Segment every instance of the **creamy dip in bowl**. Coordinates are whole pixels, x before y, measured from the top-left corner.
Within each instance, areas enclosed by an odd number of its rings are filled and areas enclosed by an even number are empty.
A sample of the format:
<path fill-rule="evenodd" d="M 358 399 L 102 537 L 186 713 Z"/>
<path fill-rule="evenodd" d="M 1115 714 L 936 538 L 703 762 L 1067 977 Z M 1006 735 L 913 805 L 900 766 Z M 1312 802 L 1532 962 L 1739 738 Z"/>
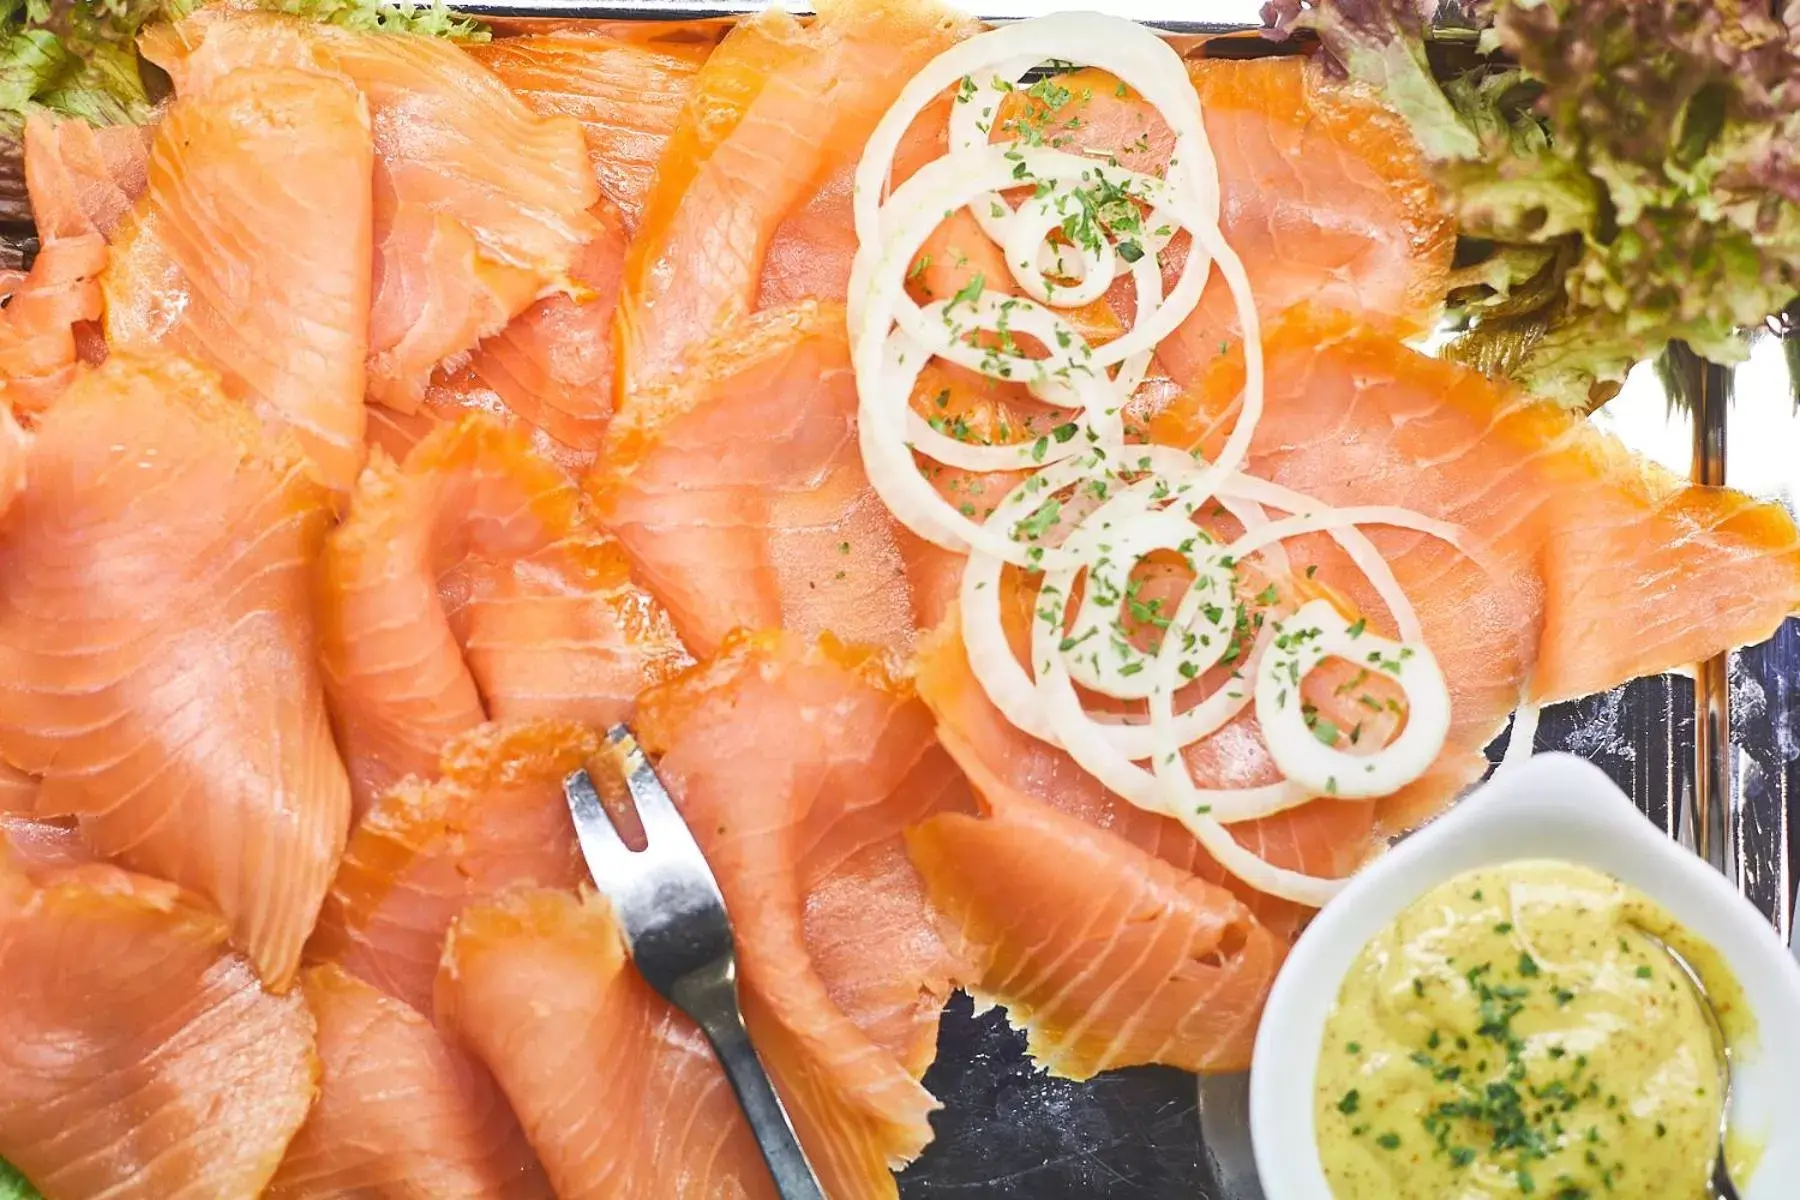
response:
<path fill-rule="evenodd" d="M 1636 930 L 1646 929 L 1695 957 L 1724 1012 L 1733 1055 L 1732 1125 L 1736 1144 L 1757 1148 L 1736 1180 L 1746 1200 L 1784 1200 L 1800 1194 L 1800 1139 L 1775 1135 L 1800 1127 L 1800 969 L 1764 918 L 1711 869 L 1656 830 L 1597 768 L 1567 755 L 1544 755 L 1507 772 L 1368 868 L 1325 909 L 1299 940 L 1270 997 L 1258 1036 L 1251 1082 L 1251 1122 L 1259 1174 L 1268 1200 L 1349 1200 L 1430 1197 L 1641 1195 L 1670 1200 L 1704 1196 L 1704 1124 L 1717 1109 L 1716 1080 L 1693 1004 L 1672 962 Z M 1652 1040 L 1633 1039 L 1633 1030 L 1655 1030 Z"/>

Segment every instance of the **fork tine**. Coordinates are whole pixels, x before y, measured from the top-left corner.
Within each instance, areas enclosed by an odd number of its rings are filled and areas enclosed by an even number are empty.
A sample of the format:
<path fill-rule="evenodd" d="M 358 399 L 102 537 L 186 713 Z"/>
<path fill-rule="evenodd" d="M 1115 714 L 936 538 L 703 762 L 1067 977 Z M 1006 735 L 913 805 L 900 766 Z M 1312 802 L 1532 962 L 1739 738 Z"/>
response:
<path fill-rule="evenodd" d="M 564 790 L 584 860 L 595 883 L 604 890 L 616 884 L 630 868 L 630 850 L 619 835 L 603 805 L 587 771 L 584 767 L 571 773 L 564 779 Z"/>
<path fill-rule="evenodd" d="M 620 724 L 609 731 L 608 738 L 614 748 L 628 789 L 635 804 L 647 841 L 653 843 L 674 839 L 682 851 L 698 857 L 701 853 L 691 831 L 628 728 Z"/>

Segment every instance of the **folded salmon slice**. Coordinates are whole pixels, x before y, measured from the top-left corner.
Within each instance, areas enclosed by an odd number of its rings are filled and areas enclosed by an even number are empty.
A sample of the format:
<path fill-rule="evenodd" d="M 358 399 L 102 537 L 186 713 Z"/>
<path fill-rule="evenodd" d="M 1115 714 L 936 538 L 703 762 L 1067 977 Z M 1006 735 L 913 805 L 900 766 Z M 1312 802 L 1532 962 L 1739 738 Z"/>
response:
<path fill-rule="evenodd" d="M 624 558 L 587 518 L 579 489 L 558 467 L 531 452 L 522 434 L 480 414 L 432 431 L 399 466 L 379 455 L 363 475 L 345 521 L 328 537 L 320 569 L 321 661 L 359 812 L 388 786 L 409 775 L 431 778 L 447 740 L 488 720 L 533 715 L 558 704 L 557 715 L 602 725 L 626 718 L 637 691 L 689 662 L 667 619 L 650 598 L 633 584 Z"/>
<path fill-rule="evenodd" d="M 178 24 L 153 27 L 141 42 L 145 54 L 173 74 L 178 94 L 203 88 L 210 77 L 241 67 L 295 67 L 345 76 L 360 90 L 369 110 L 376 148 L 373 192 L 374 292 L 368 335 L 369 397 L 405 413 L 418 407 L 434 370 L 446 359 L 468 352 L 547 292 L 566 287 L 576 255 L 599 233 L 588 211 L 599 198 L 580 128 L 574 121 L 538 117 L 463 49 L 440 38 L 378 33 L 254 12 L 229 4 L 208 6 Z"/>
<path fill-rule="evenodd" d="M 717 1061 L 697 1028 L 654 993 L 629 964 L 619 931 L 603 901 L 562 892 L 522 891 L 464 912 L 449 936 L 437 989 L 439 1018 L 491 1066 L 561 1200 L 763 1200 L 775 1195 L 769 1176 Z"/>
<path fill-rule="evenodd" d="M 933 1055 L 938 1013 L 959 969 L 933 931 L 921 883 L 905 859 L 900 831 L 937 812 L 968 808 L 967 784 L 933 737 L 931 716 L 880 654 L 782 633 L 734 638 L 716 658 L 643 697 L 637 730 L 716 873 L 735 924 L 746 1011 L 811 1159 L 832 1195 L 894 1195 L 890 1171 L 913 1159 L 931 1138 L 927 1117 L 937 1103 L 916 1079 Z"/>
<path fill-rule="evenodd" d="M 97 336 L 103 298 L 97 281 L 108 260 L 106 242 L 143 188 L 148 145 L 146 131 L 132 126 L 97 128 L 78 120 L 59 120 L 39 111 L 28 118 L 25 133 L 25 175 L 42 249 L 29 272 L 8 280 L 6 309 L 0 315 L 0 410 L 12 406 L 28 416 L 41 412 L 72 382 L 78 362 L 104 355 Z M 8 496 L 9 416 L 0 416 L 0 510 Z"/>
<path fill-rule="evenodd" d="M 1263 1003 L 1287 948 L 1231 893 L 1164 862 L 1114 835 L 1012 790 L 947 733 L 948 745 L 986 802 L 986 820 L 960 814 L 939 815 L 907 833 L 907 843 L 958 955 L 977 966 L 973 986 L 1004 1000 L 1011 1020 L 1029 1031 L 1032 1058 L 1051 1072 L 1083 1080 L 1111 1068 L 1157 1062 L 1197 1072 L 1247 1070 Z M 1046 866 L 1052 866 L 1064 886 L 1054 891 L 1041 890 Z"/>
<path fill-rule="evenodd" d="M 910 644 L 914 622 L 902 548 L 908 541 L 864 476 L 856 436 L 856 390 L 840 306 L 805 304 L 756 315 L 693 351 L 690 370 L 669 386 L 635 392 L 609 431 L 607 449 L 587 482 L 600 521 L 624 543 L 647 584 L 667 606 L 684 638 L 698 653 L 709 653 L 736 627 L 788 629 L 807 636 L 829 631 L 849 641 L 894 646 Z"/>
<path fill-rule="evenodd" d="M 988 701 L 964 654 L 959 621 L 954 613 L 947 623 L 922 640 L 913 664 L 917 689 L 938 720 L 940 738 L 956 746 L 960 762 L 1013 792 L 1111 833 L 1140 850 L 1207 881 L 1227 887 L 1248 905 L 1259 921 L 1276 934 L 1291 936 L 1311 915 L 1310 910 L 1251 890 L 1222 870 L 1176 820 L 1137 807 L 1116 796 L 1062 752 L 1017 729 Z M 1367 857 L 1377 816 L 1374 803 L 1321 799 L 1276 816 L 1231 826 L 1231 832 L 1246 847 L 1279 866 L 1324 877 L 1346 876 Z M 1251 716 L 1232 723 L 1187 754 L 1190 769 L 1202 786 L 1254 786 L 1279 780 Z M 1057 859 L 1043 859 L 1044 887 L 1061 877 Z M 1478 774 L 1479 764 L 1465 764 Z"/>
<path fill-rule="evenodd" d="M 311 1102 L 317 1078 L 312 1019 L 299 996 L 265 993 L 247 962 L 226 950 L 227 924 L 172 885 L 101 865 L 49 871 L 35 882 L 0 865 L 0 1085 L 0 1154 L 47 1196 L 128 1200 L 250 1200 L 261 1195 Z"/>
<path fill-rule="evenodd" d="M 107 262 L 107 246 L 97 232 L 46 240 L 27 275 L 13 287 L 0 314 L 0 410 L 10 406 L 17 412 L 34 416 L 43 412 L 71 385 L 81 361 L 76 330 L 102 316 L 102 299 L 98 279 Z"/>
<path fill-rule="evenodd" d="M 1308 309 L 1293 312 L 1264 338 L 1271 386 L 1251 456 L 1256 473 L 1334 504 L 1379 503 L 1400 495 L 1410 509 L 1467 527 L 1498 581 L 1420 535 L 1373 527 L 1369 532 L 1415 603 L 1454 691 L 1453 742 L 1473 746 L 1471 724 L 1490 737 L 1526 681 L 1532 703 L 1550 703 L 1601 691 L 1635 677 L 1667 671 L 1767 637 L 1800 605 L 1800 532 L 1782 508 L 1727 489 L 1695 486 L 1641 457 L 1579 417 L 1455 365 L 1422 356 L 1337 314 Z M 1217 363 L 1186 402 L 1169 410 L 1151 429 L 1157 441 L 1212 445 L 1235 410 L 1243 369 L 1235 357 Z M 1343 589 L 1360 608 L 1377 613 L 1380 606 L 1352 574 Z"/>
<path fill-rule="evenodd" d="M 421 1011 L 431 1011 L 433 983 L 446 929 L 463 907 L 517 885 L 572 886 L 584 875 L 561 786 L 564 776 L 586 764 L 600 747 L 597 733 L 568 722 L 547 721 L 481 728 L 451 743 L 444 755 L 440 780 L 407 780 L 381 796 L 353 832 L 308 949 L 309 958 L 336 964 Z"/>
<path fill-rule="evenodd" d="M 265 1196 L 273 1200 L 308 1200 L 329 1197 L 429 1197 L 444 1200 L 551 1200 L 550 1189 L 509 1107 L 484 1068 L 453 1046 L 416 1011 L 332 966 L 304 971 L 300 986 L 316 1024 L 321 1073 L 319 1097 L 291 1145 Z"/>
<path fill-rule="evenodd" d="M 114 238 L 112 258 L 102 279 L 107 342 L 116 351 L 145 351 L 159 346 L 218 369 L 229 394 L 251 406 L 268 424 L 291 429 L 329 487 L 345 492 L 352 485 L 364 457 L 364 374 L 370 306 L 372 140 L 366 106 L 349 82 L 307 70 L 271 67 L 228 72 L 185 87 L 161 122 L 149 160 L 147 190 Z"/>
<path fill-rule="evenodd" d="M 379 447 L 394 460 L 404 460 L 414 447 L 433 431 L 473 413 L 486 414 L 506 428 L 518 430 L 527 440 L 533 452 L 578 478 L 591 468 L 598 454 L 574 449 L 520 418 L 497 393 L 474 377 L 468 363 L 459 369 L 438 371 L 420 406 L 412 413 L 401 413 L 379 404 L 369 404 L 367 438 L 371 447 Z"/>
<path fill-rule="evenodd" d="M 43 780 L 38 815 L 73 815 L 98 853 L 189 887 L 216 903 L 266 984 L 279 991 L 290 982 L 346 836 L 350 803 L 347 780 L 331 735 L 317 671 L 310 582 L 330 511 L 296 445 L 269 439 L 246 410 L 224 397 L 216 376 L 177 358 L 116 355 L 79 378 L 42 421 L 29 459 L 32 481 L 0 526 L 0 757 Z"/>
<path fill-rule="evenodd" d="M 148 186 L 148 166 L 155 125 L 93 125 L 79 119 L 57 117 L 45 110 L 28 116 L 25 133 L 27 183 L 32 197 L 33 218 L 41 239 L 73 237 L 92 232 L 111 239 Z"/>
<path fill-rule="evenodd" d="M 626 236 L 616 211 L 604 200 L 591 212 L 600 230 L 577 254 L 568 273 L 576 294 L 554 294 L 536 302 L 497 334 L 482 341 L 467 364 L 452 371 L 439 371 L 427 396 L 426 406 L 444 403 L 435 393 L 468 389 L 494 394 L 510 413 L 575 454 L 589 456 L 599 449 L 612 409 L 614 378 L 613 328 L 621 282 Z"/>
<path fill-rule="evenodd" d="M 1189 65 L 1220 174 L 1224 234 L 1244 264 L 1263 320 L 1301 301 L 1328 305 L 1409 336 L 1428 329 L 1441 311 L 1456 234 L 1412 137 L 1401 121 L 1368 92 L 1329 80 L 1311 59 L 1286 56 L 1256 60 L 1198 59 Z M 1214 275 L 1195 314 L 1158 347 L 1159 361 L 1177 383 L 1187 387 L 1217 355 L 1221 337 L 1239 335 L 1236 313 L 1222 279 Z"/>
<path fill-rule="evenodd" d="M 713 52 L 662 160 L 628 262 L 620 312 L 621 398 L 681 370 L 687 349 L 757 308 L 765 261 L 785 218 L 813 201 L 821 186 L 859 157 L 867 134 L 915 71 L 954 40 L 963 25 L 947 12 L 921 0 L 883 0 L 877 3 L 827 3 L 818 20 L 802 31 L 784 14 L 770 13 L 741 25 Z M 847 211 L 847 193 L 836 187 L 821 202 Z"/>
<path fill-rule="evenodd" d="M 696 76 L 712 49 L 712 42 L 661 37 L 632 39 L 601 33 L 561 32 L 505 38 L 470 47 L 469 53 L 490 70 L 539 115 L 569 117 L 581 123 L 595 177 L 602 192 L 622 214 L 627 229 L 635 229 L 658 162 L 695 84 Z"/>
<path fill-rule="evenodd" d="M 0 860 L 33 880 L 41 880 L 57 872 L 91 863 L 96 861 L 73 823 L 65 821 L 42 821 L 0 812 Z"/>

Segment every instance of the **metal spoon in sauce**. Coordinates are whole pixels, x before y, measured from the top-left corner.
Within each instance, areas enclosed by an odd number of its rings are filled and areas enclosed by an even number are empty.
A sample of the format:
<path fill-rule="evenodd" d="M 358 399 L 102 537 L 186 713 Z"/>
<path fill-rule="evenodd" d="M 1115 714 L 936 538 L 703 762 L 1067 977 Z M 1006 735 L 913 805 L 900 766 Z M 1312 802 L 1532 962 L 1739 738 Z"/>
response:
<path fill-rule="evenodd" d="M 1697 970 L 1682 954 L 1660 938 L 1645 931 L 1644 936 L 1661 948 L 1685 979 L 1696 999 L 1711 1038 L 1719 1071 L 1722 1105 L 1717 1147 L 1713 1162 L 1711 1183 L 1714 1200 L 1740 1200 L 1739 1192 L 1730 1177 L 1727 1149 L 1731 1100 L 1731 1071 L 1729 1050 L 1720 1020 L 1704 983 Z"/>

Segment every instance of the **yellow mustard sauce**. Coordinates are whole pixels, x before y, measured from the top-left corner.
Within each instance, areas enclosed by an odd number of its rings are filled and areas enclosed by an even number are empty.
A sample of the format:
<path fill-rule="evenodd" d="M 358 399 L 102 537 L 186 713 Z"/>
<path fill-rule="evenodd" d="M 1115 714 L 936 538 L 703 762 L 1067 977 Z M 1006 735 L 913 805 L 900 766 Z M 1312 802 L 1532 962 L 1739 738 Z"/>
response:
<path fill-rule="evenodd" d="M 1348 974 L 1326 1025 L 1317 1078 L 1315 1117 L 1321 1161 L 1336 1200 L 1459 1200 L 1526 1195 L 1552 1200 L 1699 1200 L 1706 1195 L 1721 1113 L 1719 1066 L 1701 1003 L 1669 957 L 1644 931 L 1677 948 L 1700 971 L 1732 1045 L 1751 1036 L 1748 1009 L 1716 954 L 1686 934 L 1650 899 L 1601 873 L 1562 862 L 1523 861 L 1461 875 L 1424 896 L 1366 946 Z"/>

